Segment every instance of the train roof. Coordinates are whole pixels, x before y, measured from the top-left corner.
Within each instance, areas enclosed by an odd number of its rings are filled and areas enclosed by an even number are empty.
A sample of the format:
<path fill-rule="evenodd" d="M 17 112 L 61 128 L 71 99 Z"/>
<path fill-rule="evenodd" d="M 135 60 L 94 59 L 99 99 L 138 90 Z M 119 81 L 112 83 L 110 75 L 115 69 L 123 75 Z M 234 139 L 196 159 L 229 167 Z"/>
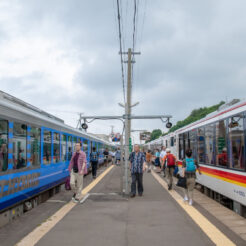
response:
<path fill-rule="evenodd" d="M 6 113 L 16 115 L 19 113 L 19 116 L 22 116 L 22 118 L 30 117 L 30 119 L 34 119 L 37 121 L 48 123 L 51 126 L 56 126 L 68 130 L 74 134 L 82 135 L 83 137 L 87 137 L 87 138 L 99 141 L 108 145 L 114 145 L 114 144 L 108 141 L 106 141 L 98 137 L 92 135 L 85 132 L 81 132 L 81 131 L 66 124 L 65 124 L 64 120 L 61 119 L 32 105 L 26 102 L 11 95 L 0 90 L 0 107 L 9 109 Z"/>

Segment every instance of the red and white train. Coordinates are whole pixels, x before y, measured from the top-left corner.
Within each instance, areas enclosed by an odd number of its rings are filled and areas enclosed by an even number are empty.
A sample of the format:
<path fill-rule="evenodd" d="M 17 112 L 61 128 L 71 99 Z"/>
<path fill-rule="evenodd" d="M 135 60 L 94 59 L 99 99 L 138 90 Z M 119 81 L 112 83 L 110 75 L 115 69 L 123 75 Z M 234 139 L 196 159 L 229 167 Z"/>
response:
<path fill-rule="evenodd" d="M 229 207 L 241 215 L 246 216 L 246 151 L 245 147 L 246 135 L 246 101 L 222 105 L 219 110 L 211 114 L 200 120 L 182 128 L 147 144 L 152 150 L 164 146 L 170 148 L 173 154 L 175 154 L 180 162 L 185 158 L 184 154 L 186 149 L 189 148 L 193 150 L 193 155 L 200 164 L 202 175 L 197 174 L 197 183 L 201 184 L 207 194 L 218 200 L 227 201 Z"/>

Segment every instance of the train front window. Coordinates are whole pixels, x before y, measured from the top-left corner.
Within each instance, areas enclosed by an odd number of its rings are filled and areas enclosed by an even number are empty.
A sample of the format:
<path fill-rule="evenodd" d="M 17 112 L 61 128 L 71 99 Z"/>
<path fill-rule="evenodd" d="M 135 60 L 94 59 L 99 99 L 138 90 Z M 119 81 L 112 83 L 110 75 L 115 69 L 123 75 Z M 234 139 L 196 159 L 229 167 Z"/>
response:
<path fill-rule="evenodd" d="M 214 134 L 214 124 L 210 124 L 210 125 L 205 126 L 205 135 L 206 153 L 206 163 L 209 164 L 215 164 L 215 151 Z"/>
<path fill-rule="evenodd" d="M 27 162 L 26 155 L 27 136 L 27 126 L 23 124 L 14 122 L 13 137 L 13 155 L 14 169 L 20 169 L 26 167 Z"/>
<path fill-rule="evenodd" d="M 47 165 L 51 163 L 51 132 L 46 130 L 44 130 L 43 137 L 43 162 L 46 166 Z"/>
<path fill-rule="evenodd" d="M 8 121 L 0 119 L 0 172 L 5 171 L 8 169 Z"/>
<path fill-rule="evenodd" d="M 39 166 L 40 164 L 41 159 L 40 155 L 41 145 L 40 146 L 41 139 L 41 135 L 40 137 L 41 132 L 40 128 L 32 127 L 31 130 L 30 134 L 31 140 L 30 138 L 31 150 L 31 155 L 30 162 L 32 166 Z"/>
<path fill-rule="evenodd" d="M 227 167 L 228 161 L 227 145 L 226 134 L 226 121 L 224 120 L 222 120 L 216 123 L 216 161 L 216 165 Z"/>
<path fill-rule="evenodd" d="M 204 163 L 205 161 L 205 134 L 203 126 L 202 128 L 198 128 L 197 133 L 197 146 L 198 158 L 198 162 L 200 163 Z"/>
<path fill-rule="evenodd" d="M 245 160 L 244 153 L 245 147 L 244 128 L 243 123 L 244 125 L 244 120 L 245 116 L 242 114 L 240 114 L 233 117 L 229 118 L 229 122 L 228 126 L 229 130 L 229 149 L 230 163 L 230 167 L 236 169 L 245 170 Z"/>
<path fill-rule="evenodd" d="M 53 163 L 58 163 L 60 160 L 60 134 L 55 132 L 53 134 Z"/>

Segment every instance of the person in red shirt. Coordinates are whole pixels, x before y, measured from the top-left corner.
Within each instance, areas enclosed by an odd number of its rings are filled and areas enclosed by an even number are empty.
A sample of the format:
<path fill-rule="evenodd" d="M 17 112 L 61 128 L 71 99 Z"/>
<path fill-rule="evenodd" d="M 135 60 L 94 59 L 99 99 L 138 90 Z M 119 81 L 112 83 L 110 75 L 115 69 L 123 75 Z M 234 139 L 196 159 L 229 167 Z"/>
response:
<path fill-rule="evenodd" d="M 175 168 L 176 162 L 177 162 L 176 158 L 172 153 L 171 155 L 171 151 L 168 147 L 166 150 L 166 155 L 163 157 L 161 165 L 162 165 L 162 170 L 165 163 L 166 162 L 167 169 L 166 173 L 167 173 L 168 186 L 168 190 L 171 190 L 172 188 L 173 179 L 173 175 Z"/>

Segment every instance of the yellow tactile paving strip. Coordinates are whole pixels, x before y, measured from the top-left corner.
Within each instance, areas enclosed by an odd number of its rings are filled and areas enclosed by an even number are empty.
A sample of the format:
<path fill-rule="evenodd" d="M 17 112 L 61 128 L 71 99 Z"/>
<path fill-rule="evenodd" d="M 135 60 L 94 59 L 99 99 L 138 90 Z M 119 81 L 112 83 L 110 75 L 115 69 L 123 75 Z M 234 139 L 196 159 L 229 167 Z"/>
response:
<path fill-rule="evenodd" d="M 47 233 L 73 208 L 78 204 L 76 204 L 71 201 L 65 205 L 46 221 L 36 228 L 20 241 L 17 245 L 18 246 L 32 246 L 34 245 Z M 112 165 L 104 171 L 101 175 L 82 190 L 82 195 L 85 195 L 101 181 L 113 168 L 114 166 Z"/>
<path fill-rule="evenodd" d="M 183 199 L 176 191 L 172 190 L 169 193 L 176 201 L 185 211 L 192 219 L 202 230 L 215 244 L 215 245 L 224 246 L 234 246 L 237 244 L 235 244 L 227 237 L 216 227 L 209 221 L 195 208 L 185 203 L 184 203 Z M 168 190 L 166 182 L 162 179 L 159 175 L 152 171 L 152 174 L 161 185 L 167 190 Z"/>

